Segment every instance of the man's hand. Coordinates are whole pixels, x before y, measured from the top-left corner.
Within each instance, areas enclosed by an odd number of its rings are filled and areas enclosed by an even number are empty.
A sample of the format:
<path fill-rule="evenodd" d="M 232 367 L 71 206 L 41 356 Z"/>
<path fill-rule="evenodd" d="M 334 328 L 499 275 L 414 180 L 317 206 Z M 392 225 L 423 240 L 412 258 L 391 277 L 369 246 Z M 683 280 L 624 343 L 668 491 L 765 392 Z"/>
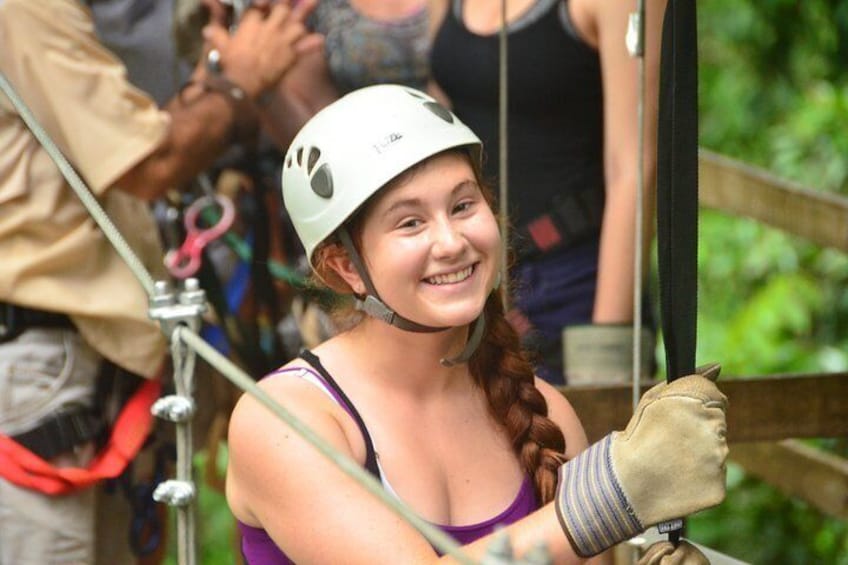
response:
<path fill-rule="evenodd" d="M 217 50 L 219 57 L 220 72 L 230 81 L 240 87 L 251 100 L 256 101 L 266 92 L 276 86 L 286 72 L 294 63 L 299 55 L 320 48 L 323 44 L 323 36 L 308 32 L 304 22 L 316 5 L 317 0 L 299 0 L 292 5 L 289 1 L 255 1 L 245 10 L 232 35 L 228 31 L 225 12 L 218 0 L 210 0 L 206 3 L 210 9 L 210 22 L 202 31 L 207 44 L 207 53 L 213 49 Z"/>
<path fill-rule="evenodd" d="M 684 540 L 676 547 L 669 541 L 656 542 L 648 548 L 646 552 L 638 561 L 636 565 L 709 565 L 709 561 L 703 553 L 695 546 Z"/>

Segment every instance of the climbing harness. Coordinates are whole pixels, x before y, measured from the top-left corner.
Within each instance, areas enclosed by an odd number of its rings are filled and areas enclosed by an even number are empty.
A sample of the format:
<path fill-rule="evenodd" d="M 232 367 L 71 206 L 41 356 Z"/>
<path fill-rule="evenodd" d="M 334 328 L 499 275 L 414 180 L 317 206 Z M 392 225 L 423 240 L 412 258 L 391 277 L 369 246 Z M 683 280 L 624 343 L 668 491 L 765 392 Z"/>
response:
<path fill-rule="evenodd" d="M 549 211 L 530 220 L 526 224 L 515 229 L 516 234 L 514 239 L 515 253 L 522 260 L 530 260 L 537 259 L 553 251 L 574 246 L 599 233 L 602 225 L 605 195 L 593 187 L 586 190 L 556 195 L 551 201 Z"/>
<path fill-rule="evenodd" d="M 145 381 L 124 407 L 113 426 L 108 442 L 87 468 L 55 467 L 31 451 L 7 436 L 0 435 L 0 473 L 4 478 L 17 485 L 51 495 L 68 494 L 88 487 L 103 479 L 117 477 L 140 450 L 152 426 L 150 408 L 160 393 L 160 382 L 157 378 Z"/>

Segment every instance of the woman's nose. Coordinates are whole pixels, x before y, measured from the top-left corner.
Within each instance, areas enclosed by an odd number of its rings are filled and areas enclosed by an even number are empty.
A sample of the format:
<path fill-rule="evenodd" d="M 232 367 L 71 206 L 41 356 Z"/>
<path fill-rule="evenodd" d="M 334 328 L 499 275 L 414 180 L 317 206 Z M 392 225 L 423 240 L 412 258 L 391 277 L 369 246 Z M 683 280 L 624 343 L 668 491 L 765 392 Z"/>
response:
<path fill-rule="evenodd" d="M 438 257 L 449 257 L 461 253 L 464 249 L 466 244 L 466 240 L 458 225 L 448 220 L 444 220 L 437 223 L 435 227 L 435 233 L 433 237 L 433 248 L 434 254 Z"/>

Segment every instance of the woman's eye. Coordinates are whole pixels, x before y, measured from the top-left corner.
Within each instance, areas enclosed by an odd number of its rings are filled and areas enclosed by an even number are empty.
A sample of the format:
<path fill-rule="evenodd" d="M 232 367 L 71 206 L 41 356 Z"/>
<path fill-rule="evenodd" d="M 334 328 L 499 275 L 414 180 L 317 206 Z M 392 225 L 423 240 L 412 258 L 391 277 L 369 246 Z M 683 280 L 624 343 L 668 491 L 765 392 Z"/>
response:
<path fill-rule="evenodd" d="M 421 221 L 417 219 L 408 219 L 399 223 L 399 228 L 404 229 L 414 228 L 420 225 Z"/>
<path fill-rule="evenodd" d="M 455 205 L 454 209 L 454 213 L 460 213 L 464 212 L 468 210 L 472 207 L 473 203 L 472 201 L 463 201 Z"/>

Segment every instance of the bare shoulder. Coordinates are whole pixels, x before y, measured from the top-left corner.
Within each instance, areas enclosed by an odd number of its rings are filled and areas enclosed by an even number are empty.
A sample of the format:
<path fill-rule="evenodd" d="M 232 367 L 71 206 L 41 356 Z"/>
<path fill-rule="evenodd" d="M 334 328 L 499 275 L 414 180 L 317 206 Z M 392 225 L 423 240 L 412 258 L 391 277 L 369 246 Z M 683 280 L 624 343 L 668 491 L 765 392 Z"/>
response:
<path fill-rule="evenodd" d="M 277 414 L 253 393 L 246 393 L 238 400 L 230 418 L 228 434 L 229 456 L 227 478 L 227 498 L 234 515 L 248 525 L 269 524 L 268 516 L 273 513 L 274 503 L 293 497 L 297 489 L 294 479 L 302 480 L 302 475 L 279 473 L 279 469 L 299 469 L 312 467 L 317 451 L 296 431 L 302 424 L 337 451 L 356 460 L 364 461 L 364 442 L 347 414 L 315 380 L 313 370 L 302 360 L 296 359 L 256 383 L 259 395 L 279 405 L 288 416 L 297 421 L 293 424 Z"/>
<path fill-rule="evenodd" d="M 276 430 L 289 426 L 281 415 L 268 406 L 268 401 L 281 407 L 285 413 L 296 419 L 311 425 L 324 426 L 328 424 L 333 428 L 347 429 L 349 417 L 343 407 L 338 404 L 314 368 L 302 358 L 296 358 L 267 375 L 257 382 L 258 393 L 245 393 L 240 397 L 233 410 L 230 421 L 230 442 L 243 440 L 247 442 L 263 441 L 262 434 L 255 434 L 256 429 Z"/>
<path fill-rule="evenodd" d="M 548 382 L 536 377 L 535 385 L 545 398 L 548 406 L 548 415 L 561 429 L 566 441 L 566 457 L 571 458 L 588 446 L 588 441 L 582 424 L 573 407 L 564 394 Z"/>

